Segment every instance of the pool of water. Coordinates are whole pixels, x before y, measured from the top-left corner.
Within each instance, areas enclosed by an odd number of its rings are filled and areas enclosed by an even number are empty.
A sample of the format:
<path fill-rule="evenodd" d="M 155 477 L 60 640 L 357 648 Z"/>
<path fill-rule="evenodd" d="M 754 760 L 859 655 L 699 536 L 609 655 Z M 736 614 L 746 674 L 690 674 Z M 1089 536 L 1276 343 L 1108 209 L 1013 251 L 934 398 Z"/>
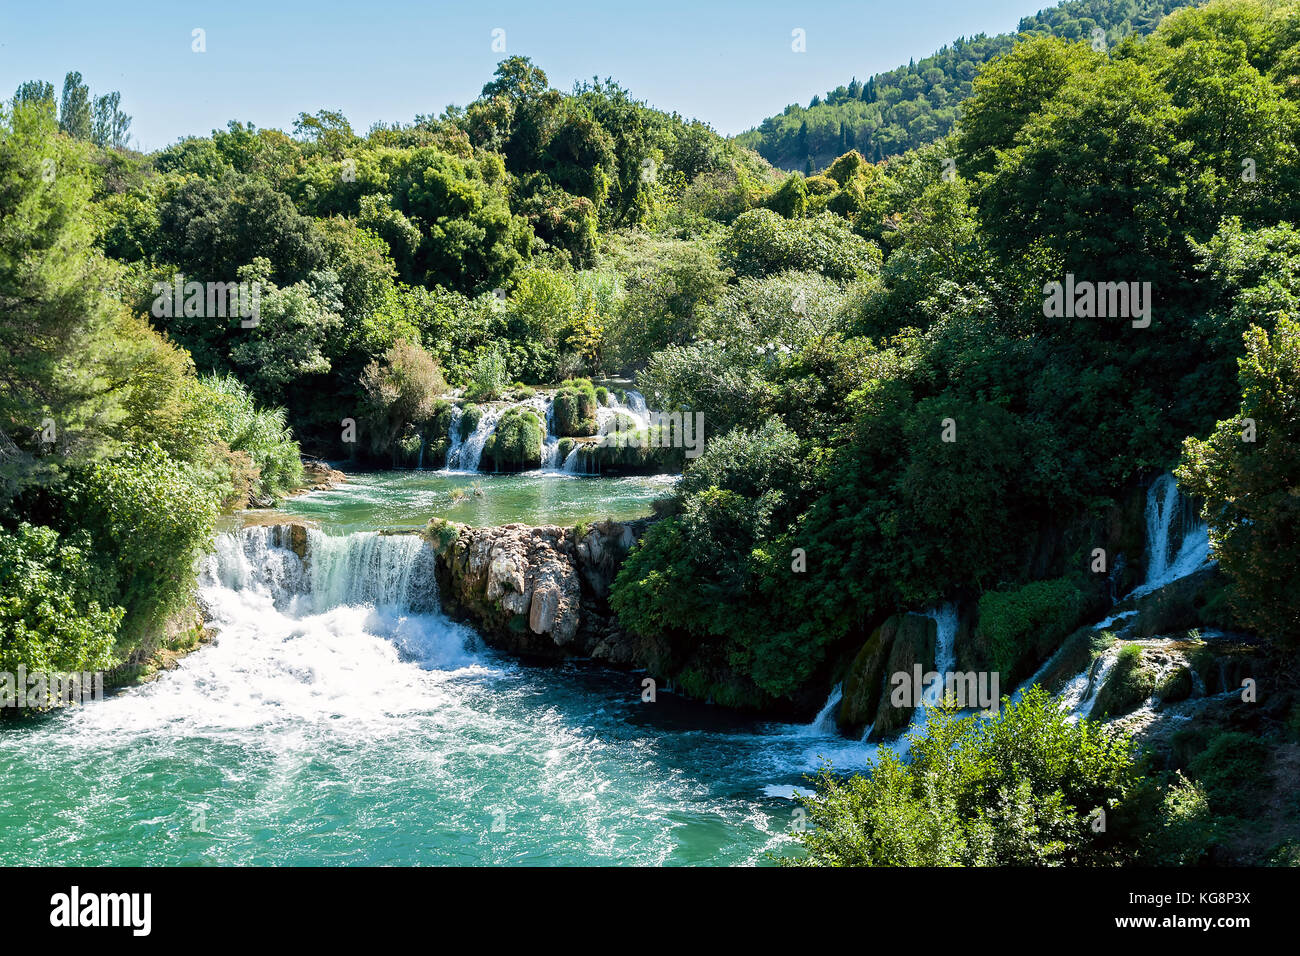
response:
<path fill-rule="evenodd" d="M 313 492 L 283 502 L 280 512 L 312 520 L 324 529 L 344 532 L 393 528 L 420 528 L 435 516 L 478 527 L 513 523 L 571 525 L 605 519 L 628 520 L 651 514 L 651 501 L 670 495 L 677 476 L 624 477 L 586 477 L 545 472 L 497 475 L 431 471 L 353 473 L 347 482 L 327 491 Z"/>
<path fill-rule="evenodd" d="M 655 702 L 642 701 L 642 676 L 579 663 L 532 667 L 486 648 L 473 631 L 439 611 L 428 549 L 417 536 L 375 534 L 382 527 L 418 527 L 435 515 L 480 523 L 520 520 L 563 523 L 642 514 L 670 485 L 663 479 L 581 479 L 556 476 L 469 476 L 409 473 L 357 476 L 343 487 L 291 500 L 283 511 L 316 520 L 310 563 L 276 546 L 265 528 L 232 526 L 205 562 L 199 594 L 218 636 L 153 682 L 67 711 L 0 729 L 0 835 L 5 864 L 221 864 L 762 865 L 797 850 L 789 831 L 802 823 L 793 795 L 827 757 L 840 769 L 864 769 L 871 749 L 838 737 L 821 721 L 808 726 L 765 723 L 659 690 Z M 479 481 L 484 496 L 453 502 L 450 492 Z"/>

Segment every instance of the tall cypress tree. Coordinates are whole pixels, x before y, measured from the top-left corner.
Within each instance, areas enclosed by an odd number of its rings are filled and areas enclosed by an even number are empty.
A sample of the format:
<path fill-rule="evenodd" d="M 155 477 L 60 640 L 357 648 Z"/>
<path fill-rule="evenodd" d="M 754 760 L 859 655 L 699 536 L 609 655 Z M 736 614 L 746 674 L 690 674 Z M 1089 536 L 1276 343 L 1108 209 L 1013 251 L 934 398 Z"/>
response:
<path fill-rule="evenodd" d="M 90 139 L 92 135 L 92 111 L 88 87 L 82 81 L 82 75 L 74 70 L 66 75 L 63 88 L 59 113 L 59 128 L 74 139 Z"/>

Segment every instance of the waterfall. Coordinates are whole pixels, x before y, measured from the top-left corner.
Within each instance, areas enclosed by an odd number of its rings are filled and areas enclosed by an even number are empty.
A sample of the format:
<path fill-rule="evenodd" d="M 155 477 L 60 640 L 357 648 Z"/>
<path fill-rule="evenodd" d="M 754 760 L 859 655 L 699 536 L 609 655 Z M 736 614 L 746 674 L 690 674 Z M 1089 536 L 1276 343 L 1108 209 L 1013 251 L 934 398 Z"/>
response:
<path fill-rule="evenodd" d="M 1190 500 L 1181 494 L 1172 475 L 1167 473 L 1157 477 L 1148 488 L 1145 515 L 1148 564 L 1145 581 L 1124 597 L 1126 601 L 1141 597 L 1212 564 L 1207 528 L 1196 513 Z M 1067 682 L 1060 695 L 1060 701 L 1075 719 L 1089 716 L 1096 696 L 1117 659 L 1117 648 L 1113 647 L 1098 658 L 1091 659 L 1085 669 Z M 1058 648 L 1013 694 L 1012 701 L 1018 701 L 1025 690 L 1041 679 L 1055 661 Z M 1139 610 L 1131 608 L 1110 615 L 1090 627 L 1093 632 L 1102 631 L 1120 622 L 1137 616 Z M 1170 552 L 1179 533 L 1181 538 L 1171 560 Z"/>
<path fill-rule="evenodd" d="M 1062 691 L 1060 697 L 1060 703 L 1069 712 L 1072 719 L 1076 720 L 1089 717 L 1094 706 L 1097 697 L 1118 660 L 1119 646 L 1117 645 L 1108 649 L 1099 657 L 1092 661 L 1084 671 L 1072 678 Z"/>
<path fill-rule="evenodd" d="M 457 405 L 452 405 L 449 429 L 449 444 L 444 463 L 444 470 L 451 470 L 458 466 L 462 442 L 460 425 L 463 417 L 463 409 Z"/>
<path fill-rule="evenodd" d="M 205 588 L 232 591 L 262 591 L 268 595 L 277 609 L 322 613 L 336 607 L 364 605 L 405 610 L 437 610 L 438 604 L 433 552 L 419 535 L 364 532 L 345 535 L 330 535 L 315 529 L 307 529 L 306 561 L 289 548 L 284 526 L 250 527 L 218 535 L 213 552 L 205 561 L 199 583 Z"/>
<path fill-rule="evenodd" d="M 200 583 L 207 586 L 217 586 L 236 591 L 259 587 L 265 589 L 278 606 L 306 589 L 305 568 L 296 554 L 285 545 L 281 528 L 276 526 L 255 526 L 217 536 L 213 553 L 206 558 L 201 570 Z"/>
<path fill-rule="evenodd" d="M 366 532 L 334 537 L 311 528 L 308 533 L 308 567 L 313 606 L 318 612 L 342 605 L 367 605 L 409 608 L 418 604 L 422 595 L 434 593 L 433 552 L 418 535 Z"/>
<path fill-rule="evenodd" d="M 566 457 L 562 466 L 562 472 L 570 474 L 577 474 L 578 452 L 580 446 L 575 445 Z"/>
<path fill-rule="evenodd" d="M 555 434 L 554 417 L 554 403 L 552 399 L 546 401 L 544 410 L 545 432 L 541 462 L 542 470 L 554 471 L 559 463 L 558 459 L 559 449 L 559 436 Z"/>
<path fill-rule="evenodd" d="M 464 442 L 459 451 L 456 463 L 456 471 L 478 472 L 483 448 L 494 431 L 503 411 L 495 408 L 484 408 L 474 431 Z"/>
<path fill-rule="evenodd" d="M 792 732 L 794 736 L 807 737 L 829 736 L 838 734 L 838 726 L 835 714 L 843 698 L 843 683 L 836 685 L 832 690 L 826 702 L 809 724 L 795 726 Z"/>
<path fill-rule="evenodd" d="M 425 437 L 422 433 L 418 460 L 417 465 L 417 470 L 423 470 L 423 460 L 426 442 Z"/>
<path fill-rule="evenodd" d="M 1146 532 L 1148 547 L 1147 583 L 1157 580 L 1168 570 L 1169 550 L 1169 538 L 1175 512 L 1180 497 L 1176 483 L 1171 474 L 1161 474 L 1148 489 L 1146 511 Z"/>
<path fill-rule="evenodd" d="M 625 403 L 620 403 L 622 408 L 623 407 L 639 419 L 643 421 L 648 418 L 648 410 L 646 402 L 643 395 L 638 391 L 629 389 L 625 391 Z"/>
<path fill-rule="evenodd" d="M 1140 597 L 1210 565 L 1208 529 L 1193 509 L 1192 502 L 1181 494 L 1172 475 L 1165 473 L 1156 478 L 1148 489 L 1146 506 L 1147 570 L 1145 582 L 1129 594 L 1127 598 Z M 1171 559 L 1170 552 L 1179 533 L 1181 538 Z"/>
<path fill-rule="evenodd" d="M 905 733 L 920 731 L 926 723 L 926 710 L 942 703 L 948 676 L 955 669 L 955 642 L 959 619 L 956 605 L 951 602 L 925 612 L 924 616 L 936 622 L 935 669 L 938 676 L 923 692 L 920 705 L 916 707 Z"/>

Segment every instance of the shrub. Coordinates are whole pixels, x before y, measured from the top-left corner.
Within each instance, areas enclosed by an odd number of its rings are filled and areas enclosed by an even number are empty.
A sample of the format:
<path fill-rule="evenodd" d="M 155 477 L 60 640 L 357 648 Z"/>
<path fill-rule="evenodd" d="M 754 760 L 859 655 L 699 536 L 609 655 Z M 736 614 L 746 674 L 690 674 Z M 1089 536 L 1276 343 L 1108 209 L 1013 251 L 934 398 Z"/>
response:
<path fill-rule="evenodd" d="M 386 351 L 382 361 L 370 362 L 362 372 L 360 383 L 364 393 L 362 412 L 368 447 L 372 454 L 396 457 L 398 448 L 409 454 L 409 426 L 423 424 L 435 415 L 435 397 L 447 389 L 437 361 L 418 344 L 400 340 Z"/>
<path fill-rule="evenodd" d="M 977 636 L 990 648 L 993 666 L 1005 675 L 1016 674 L 1037 642 L 1059 642 L 1074 629 L 1083 606 L 1083 595 L 1069 578 L 1035 581 L 1013 590 L 987 592 L 980 598 Z"/>
<path fill-rule="evenodd" d="M 496 470 L 511 471 L 540 466 L 543 441 L 543 432 L 540 420 L 531 409 L 511 408 L 505 412 L 499 420 L 493 433 L 484 446 L 483 456 L 493 460 Z"/>
<path fill-rule="evenodd" d="M 817 792 L 799 798 L 815 827 L 796 836 L 808 853 L 807 859 L 781 861 L 787 864 L 853 866 L 975 865 L 1114 865 L 1138 860 L 1150 831 L 1162 822 L 1158 792 L 1141 774 L 1133 742 L 1085 719 L 1073 724 L 1051 696 L 1034 686 L 1016 703 L 1006 701 L 999 715 L 986 721 L 975 716 L 959 719 L 950 711 L 936 710 L 921 732 L 909 735 L 910 763 L 884 750 L 869 777 L 857 776 L 842 781 L 825 766 L 817 778 Z M 1106 826 L 1099 832 L 1090 825 L 1098 809 L 1106 813 Z"/>
<path fill-rule="evenodd" d="M 22 523 L 15 532 L 0 531 L 0 670 L 12 673 L 22 664 L 28 671 L 62 672 L 103 670 L 115 664 L 114 642 L 124 612 L 107 601 L 113 587 L 92 559 L 93 545 L 85 531 L 62 539 L 54 529 Z"/>
<path fill-rule="evenodd" d="M 286 423 L 285 411 L 281 408 L 259 408 L 248 389 L 233 376 L 211 375 L 200 380 L 200 389 L 206 404 L 217 421 L 219 436 L 233 452 L 243 452 L 256 470 L 250 490 L 256 497 L 277 498 L 302 484 L 303 474 L 299 447 Z"/>
<path fill-rule="evenodd" d="M 121 636 L 132 647 L 190 599 L 197 561 L 210 542 L 218 510 L 215 490 L 202 483 L 196 472 L 173 461 L 154 444 L 128 450 L 121 458 L 99 462 L 75 476 L 69 484 L 65 518 L 69 528 L 85 529 L 93 540 L 98 562 L 113 583 L 114 602 L 126 609 Z"/>

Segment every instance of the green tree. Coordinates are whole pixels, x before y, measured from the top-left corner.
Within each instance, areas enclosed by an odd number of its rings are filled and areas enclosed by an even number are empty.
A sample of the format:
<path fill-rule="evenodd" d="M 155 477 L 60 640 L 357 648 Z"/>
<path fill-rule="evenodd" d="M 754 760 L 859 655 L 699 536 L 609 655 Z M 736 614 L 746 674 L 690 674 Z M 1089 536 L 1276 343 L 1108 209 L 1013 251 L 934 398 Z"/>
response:
<path fill-rule="evenodd" d="M 1296 569 L 1300 560 L 1300 500 L 1295 492 L 1300 485 L 1300 324 L 1292 317 L 1279 318 L 1272 335 L 1253 325 L 1246 333 L 1246 355 L 1238 362 L 1241 402 L 1238 416 L 1219 422 L 1208 439 L 1187 438 L 1176 475 L 1185 491 L 1202 499 L 1216 557 L 1232 583 L 1232 605 L 1237 618 L 1263 635 L 1292 643 L 1300 642 L 1300 605 L 1297 601 Z"/>
<path fill-rule="evenodd" d="M 68 73 L 65 77 L 59 108 L 59 126 L 62 131 L 74 139 L 87 140 L 92 137 L 92 108 L 88 86 L 83 83 L 81 73 L 73 71 Z"/>

